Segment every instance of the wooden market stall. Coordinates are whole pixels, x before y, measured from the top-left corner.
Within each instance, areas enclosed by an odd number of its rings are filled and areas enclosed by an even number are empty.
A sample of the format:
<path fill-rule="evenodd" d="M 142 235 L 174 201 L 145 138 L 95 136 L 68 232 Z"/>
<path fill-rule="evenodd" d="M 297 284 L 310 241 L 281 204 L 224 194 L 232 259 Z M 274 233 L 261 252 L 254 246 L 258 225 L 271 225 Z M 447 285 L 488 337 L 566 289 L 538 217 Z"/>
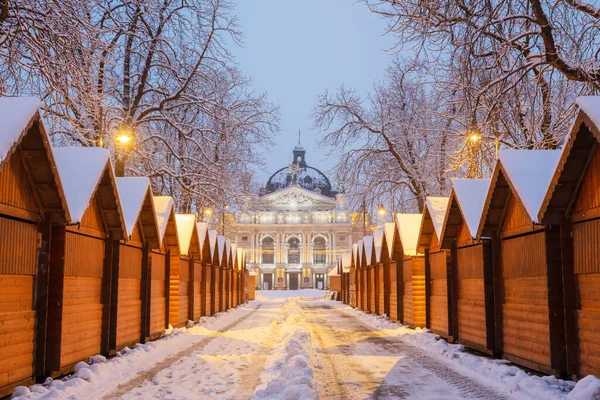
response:
<path fill-rule="evenodd" d="M 233 302 L 232 298 L 233 294 L 233 274 L 233 262 L 234 264 L 233 255 L 233 247 L 230 241 L 226 239 L 226 245 L 225 250 L 227 257 L 226 269 L 224 271 L 224 297 L 225 299 L 224 310 L 228 310 L 233 307 Z"/>
<path fill-rule="evenodd" d="M 380 315 L 384 314 L 389 317 L 390 313 L 392 278 L 390 275 L 391 269 L 392 255 L 391 251 L 393 243 L 395 231 L 395 223 L 385 223 L 382 227 L 375 231 L 373 235 L 374 239 L 374 247 L 376 263 L 375 270 L 376 293 L 375 306 L 375 314 Z M 396 276 L 394 275 L 394 290 L 397 290 Z M 397 294 L 394 297 L 394 306 L 397 306 Z M 394 266 L 394 273 L 395 275 L 395 264 Z"/>
<path fill-rule="evenodd" d="M 111 323 L 115 324 L 116 318 L 110 315 L 112 276 L 118 276 L 120 240 L 125 239 L 126 230 L 114 176 L 107 150 L 99 148 L 54 148 L 54 155 L 66 198 L 70 216 L 69 226 L 53 229 L 52 234 L 48 289 L 48 308 L 45 375 L 58 376 L 72 371 L 75 364 L 97 354 L 109 354 Z"/>
<path fill-rule="evenodd" d="M 149 263 L 150 249 L 159 247 L 159 236 L 156 216 L 149 179 L 145 177 L 116 178 L 117 185 L 126 229 L 126 239 L 121 241 L 119 247 L 119 269 L 113 269 L 111 293 L 111 307 L 110 311 L 111 321 L 110 342 L 109 346 L 111 351 L 119 350 L 126 346 L 132 346 L 139 342 L 144 342 L 146 338 L 146 333 L 145 329 L 149 295 Z"/>
<path fill-rule="evenodd" d="M 194 320 L 202 316 L 211 316 L 211 276 L 212 262 L 210 244 L 208 236 L 208 227 L 207 223 L 201 222 L 197 222 L 196 229 L 200 251 L 200 259 L 194 260 L 195 268 L 194 293 L 198 293 L 198 302 L 194 304 Z"/>
<path fill-rule="evenodd" d="M 189 320 L 197 321 L 194 317 L 194 311 L 196 295 L 194 291 L 196 278 L 196 265 L 195 260 L 200 260 L 200 248 L 196 222 L 196 218 L 194 214 L 176 214 L 176 220 L 179 248 L 179 258 L 172 263 L 170 270 L 170 292 L 169 323 L 174 327 L 182 327 L 186 325 Z"/>
<path fill-rule="evenodd" d="M 219 284 L 220 254 L 218 247 L 218 233 L 214 230 L 208 230 L 208 236 L 209 248 L 211 252 L 210 257 L 210 272 L 206 275 L 210 275 L 210 280 L 206 283 L 211 285 L 207 292 L 207 297 L 210 302 L 209 312 L 208 315 L 211 316 L 218 312 L 219 312 L 218 294 Z"/>
<path fill-rule="evenodd" d="M 226 239 L 223 235 L 218 235 L 217 239 L 217 243 L 218 263 L 215 263 L 216 266 L 215 279 L 216 294 L 215 295 L 216 300 L 215 307 L 216 312 L 221 312 L 225 311 L 225 302 L 226 298 L 225 289 L 226 278 L 225 271 L 227 267 L 228 262 L 226 248 Z"/>
<path fill-rule="evenodd" d="M 376 282 L 375 269 L 376 261 L 374 243 L 374 236 L 365 236 L 362 241 L 363 245 L 362 258 L 362 263 L 366 276 L 365 275 L 366 302 L 364 311 L 374 314 L 375 312 L 375 304 L 377 296 L 376 289 L 377 287 Z"/>
<path fill-rule="evenodd" d="M 357 252 L 357 258 L 358 262 L 357 267 L 359 284 L 358 285 L 358 308 L 366 312 L 367 310 L 367 269 L 364 260 L 363 256 L 364 250 L 364 245 L 362 240 L 359 240 L 357 244 L 358 245 Z"/>
<path fill-rule="evenodd" d="M 560 155 L 560 150 L 500 150 L 499 160 L 493 173 L 477 237 L 491 237 L 493 241 L 494 264 L 495 324 L 496 350 L 502 353 L 503 357 L 518 364 L 549 374 L 560 374 L 566 371 L 565 338 L 560 242 L 559 227 L 539 225 L 538 214 Z"/>
<path fill-rule="evenodd" d="M 402 323 L 414 328 L 419 327 L 424 328 L 426 323 L 425 269 L 424 255 L 417 253 L 417 245 L 422 216 L 421 214 L 397 214 L 396 219 L 396 223 L 403 253 L 402 268 L 402 301 L 403 305 L 402 316 Z"/>
<path fill-rule="evenodd" d="M 351 306 L 355 308 L 359 308 L 359 275 L 360 271 L 358 267 L 360 264 L 358 257 L 358 244 L 352 244 L 352 249 L 351 253 L 352 257 L 350 269 L 350 297 L 349 301 Z"/>
<path fill-rule="evenodd" d="M 453 288 L 453 308 L 457 312 L 452 314 L 452 332 L 457 341 L 473 349 L 490 354 L 495 352 L 493 263 L 492 244 L 490 239 L 476 239 L 479 223 L 491 180 L 463 179 L 454 179 L 440 241 L 441 247 L 451 253 Z"/>
<path fill-rule="evenodd" d="M 452 270 L 450 252 L 442 248 L 439 240 L 446 213 L 449 197 L 428 197 L 425 202 L 419 235 L 417 251 L 424 254 L 426 283 L 426 326 L 435 333 L 447 339 L 453 339 L 452 317 L 456 312 L 454 307 L 453 294 Z"/>
<path fill-rule="evenodd" d="M 598 334 L 600 326 L 600 258 L 598 248 L 600 241 L 600 197 L 598 189 L 600 185 L 600 130 L 598 124 L 598 116 L 600 108 L 600 97 L 579 97 L 576 101 L 579 111 L 569 136 L 537 218 L 549 227 L 560 225 L 562 249 L 562 272 L 565 313 L 567 360 L 568 374 L 575 377 L 590 375 L 600 376 L 600 338 Z"/>
<path fill-rule="evenodd" d="M 239 266 L 241 262 L 240 256 L 241 251 L 239 251 L 236 244 L 232 244 L 231 247 L 232 258 L 231 281 L 231 301 L 232 307 L 236 307 L 240 305 L 240 299 L 241 297 L 239 291 L 240 284 L 239 279 Z"/>
<path fill-rule="evenodd" d="M 384 226 L 384 245 L 387 250 L 388 263 L 387 268 L 387 275 L 386 282 L 388 282 L 388 289 L 389 296 L 385 299 L 386 303 L 386 312 L 391 320 L 398 322 L 403 321 L 404 303 L 403 265 L 404 255 L 400 238 L 399 231 L 396 227 L 396 223 L 386 223 Z M 382 261 L 385 266 L 386 254 L 382 247 Z"/>
<path fill-rule="evenodd" d="M 159 241 L 160 247 L 152 250 L 150 257 L 149 281 L 150 287 L 149 293 L 150 295 L 146 330 L 148 339 L 154 339 L 163 335 L 165 330 L 169 324 L 170 296 L 171 289 L 170 285 L 171 267 L 171 263 L 179 264 L 179 244 L 175 214 L 172 197 L 167 196 L 154 196 L 153 200 L 157 218 L 157 223 L 159 231 Z"/>
<path fill-rule="evenodd" d="M 31 384 L 34 375 L 43 376 L 44 370 L 47 316 L 46 312 L 48 268 L 51 234 L 54 229 L 60 230 L 70 219 L 60 179 L 58 175 L 48 138 L 38 111 L 40 100 L 29 98 L 0 98 L 0 120 L 2 124 L 0 131 L 0 397 L 10 394 L 16 386 Z"/>

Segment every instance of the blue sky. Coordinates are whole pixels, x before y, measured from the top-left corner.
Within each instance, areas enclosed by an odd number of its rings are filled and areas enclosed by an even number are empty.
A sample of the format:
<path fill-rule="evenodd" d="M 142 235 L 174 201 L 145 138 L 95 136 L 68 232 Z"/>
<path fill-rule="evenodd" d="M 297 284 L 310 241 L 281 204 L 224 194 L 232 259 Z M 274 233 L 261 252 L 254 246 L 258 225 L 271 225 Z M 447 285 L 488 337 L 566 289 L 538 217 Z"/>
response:
<path fill-rule="evenodd" d="M 302 144 L 307 150 L 307 163 L 327 172 L 334 164 L 334 160 L 326 160 L 327 149 L 316 149 L 316 140 L 321 133 L 312 131 L 311 111 L 315 104 L 316 97 L 326 89 L 334 91 L 342 85 L 353 88 L 361 94 L 366 94 L 374 82 L 381 79 L 392 56 L 386 52 L 393 45 L 393 38 L 385 33 L 385 22 L 378 16 L 371 13 L 363 3 L 352 0 L 238 0 L 236 11 L 244 39 L 243 47 L 232 49 L 243 73 L 251 77 L 257 92 L 267 92 L 270 100 L 280 108 L 281 132 L 276 139 L 277 144 L 266 155 L 267 170 L 259 172 L 258 177 L 262 183 L 277 169 L 292 162 L 292 150 L 297 141 L 298 130 L 302 131 Z"/>

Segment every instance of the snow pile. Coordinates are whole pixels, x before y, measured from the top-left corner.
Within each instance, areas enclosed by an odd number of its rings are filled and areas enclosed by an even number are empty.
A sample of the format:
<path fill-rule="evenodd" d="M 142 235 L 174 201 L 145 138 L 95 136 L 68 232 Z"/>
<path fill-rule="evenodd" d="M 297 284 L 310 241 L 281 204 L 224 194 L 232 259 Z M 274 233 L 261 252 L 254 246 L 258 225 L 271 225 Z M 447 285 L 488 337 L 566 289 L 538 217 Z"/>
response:
<path fill-rule="evenodd" d="M 310 358 L 310 337 L 308 327 L 297 299 L 289 299 L 283 307 L 277 323 L 281 325 L 279 338 L 266 361 L 265 368 L 260 377 L 261 384 L 257 388 L 252 399 L 317 399 L 317 394 L 314 388 L 314 378 Z"/>
<path fill-rule="evenodd" d="M 38 98 L 18 97 L 0 97 L 0 121 L 2 121 L 2 129 L 0 129 L 0 162 L 4 160 L 15 144 L 18 142 L 21 135 L 35 116 L 40 106 L 40 101 Z"/>
<path fill-rule="evenodd" d="M 100 148 L 81 147 L 75 148 L 53 148 L 53 152 L 57 168 L 63 188 L 72 224 L 81 222 L 82 217 L 87 209 L 106 168 L 110 168 L 109 159 L 109 153 L 106 149 Z"/>
<path fill-rule="evenodd" d="M 489 189 L 490 183 L 490 179 L 454 179 L 452 182 L 454 191 L 459 207 L 468 227 L 470 233 L 473 238 L 477 236 L 477 232 L 483 212 L 484 205 Z"/>
<path fill-rule="evenodd" d="M 600 400 L 600 379 L 596 378 L 595 376 L 589 375 L 578 382 L 575 387 L 567 397 L 568 400 Z"/>
<path fill-rule="evenodd" d="M 305 299 L 324 299 L 326 291 L 318 289 L 301 289 L 297 290 L 256 290 L 256 301 L 281 301 L 282 299 L 297 298 L 297 297 Z"/>
<path fill-rule="evenodd" d="M 531 219 L 534 223 L 538 223 L 538 214 L 545 196 L 548 190 L 562 152 L 561 150 L 524 150 L 507 149 L 499 151 L 499 159 L 518 197 L 521 201 L 526 209 Z"/>
<path fill-rule="evenodd" d="M 538 376 L 532 375 L 505 360 L 491 359 L 466 352 L 464 346 L 459 344 L 451 344 L 431 333 L 426 329 L 413 329 L 390 321 L 384 317 L 370 315 L 343 305 L 345 312 L 351 313 L 367 325 L 386 332 L 401 339 L 405 342 L 421 349 L 431 356 L 449 363 L 455 371 L 478 380 L 485 384 L 491 383 L 499 389 L 518 398 L 564 399 L 574 387 L 576 383 L 559 379 L 553 376 Z M 589 380 L 580 388 L 581 398 L 575 389 L 571 394 L 576 397 L 569 396 L 569 400 L 589 399 L 588 394 L 600 389 L 600 381 L 594 377 L 595 380 Z"/>

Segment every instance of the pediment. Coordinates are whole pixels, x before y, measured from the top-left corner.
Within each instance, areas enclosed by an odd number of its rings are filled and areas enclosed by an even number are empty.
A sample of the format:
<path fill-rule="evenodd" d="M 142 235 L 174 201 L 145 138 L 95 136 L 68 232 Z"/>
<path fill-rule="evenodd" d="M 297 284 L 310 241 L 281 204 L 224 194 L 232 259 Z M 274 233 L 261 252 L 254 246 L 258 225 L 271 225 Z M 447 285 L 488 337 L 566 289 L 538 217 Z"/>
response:
<path fill-rule="evenodd" d="M 336 200 L 312 191 L 307 190 L 298 186 L 290 186 L 286 188 L 261 197 L 255 201 L 253 209 L 258 210 L 276 210 L 303 211 L 326 210 L 333 210 L 336 206 Z"/>

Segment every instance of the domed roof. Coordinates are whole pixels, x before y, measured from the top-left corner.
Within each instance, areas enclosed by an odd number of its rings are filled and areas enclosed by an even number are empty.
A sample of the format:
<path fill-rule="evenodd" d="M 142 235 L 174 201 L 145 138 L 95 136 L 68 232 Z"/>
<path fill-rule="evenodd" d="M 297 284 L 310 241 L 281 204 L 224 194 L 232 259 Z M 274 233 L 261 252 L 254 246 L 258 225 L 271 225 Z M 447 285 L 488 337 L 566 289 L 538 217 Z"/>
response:
<path fill-rule="evenodd" d="M 269 179 L 264 189 L 264 194 L 268 194 L 292 185 L 297 185 L 305 189 L 316 192 L 322 195 L 335 198 L 337 192 L 333 191 L 331 183 L 325 174 L 319 170 L 306 164 L 305 157 L 306 151 L 299 145 L 294 148 L 294 160 L 291 164 L 276 171 Z"/>

